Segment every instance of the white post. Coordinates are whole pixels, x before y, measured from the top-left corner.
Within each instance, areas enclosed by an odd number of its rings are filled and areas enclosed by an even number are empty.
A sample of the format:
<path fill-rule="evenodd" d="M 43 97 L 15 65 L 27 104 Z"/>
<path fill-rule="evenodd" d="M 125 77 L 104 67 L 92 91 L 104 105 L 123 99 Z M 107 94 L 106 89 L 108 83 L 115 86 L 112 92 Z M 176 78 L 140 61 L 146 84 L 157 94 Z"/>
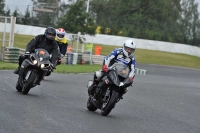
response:
<path fill-rule="evenodd" d="M 78 45 L 79 35 L 77 35 L 77 43 L 76 48 L 76 52 L 77 54 Z"/>
<path fill-rule="evenodd" d="M 4 30 L 3 41 L 3 45 L 2 43 L 4 49 L 5 46 L 5 42 L 6 36 L 6 27 L 7 21 L 7 17 L 5 17 L 5 23 Z"/>
<path fill-rule="evenodd" d="M 77 43 L 76 50 L 76 54 L 78 49 L 79 38 L 81 34 L 81 32 L 78 32 Z"/>
<path fill-rule="evenodd" d="M 82 53 L 84 53 L 84 43 L 82 43 Z"/>
<path fill-rule="evenodd" d="M 9 47 L 13 47 L 14 39 L 14 28 L 16 21 L 16 17 L 13 17 L 12 15 L 11 20 L 11 28 L 9 40 Z"/>
<path fill-rule="evenodd" d="M 92 38 L 92 48 L 90 52 L 90 64 L 94 64 L 92 62 L 92 53 L 93 51 L 92 50 L 94 46 L 93 43 L 93 36 Z"/>
<path fill-rule="evenodd" d="M 5 48 L 6 34 L 6 29 L 7 17 L 5 17 L 5 23 L 4 30 L 2 43 L 1 52 L 1 60 L 4 60 L 4 56 Z"/>
<path fill-rule="evenodd" d="M 86 14 L 87 13 L 89 12 L 89 0 L 87 2 Z M 87 24 L 87 17 L 85 21 Z"/>
<path fill-rule="evenodd" d="M 89 10 L 89 0 L 87 2 L 87 7 L 86 11 L 88 14 Z"/>

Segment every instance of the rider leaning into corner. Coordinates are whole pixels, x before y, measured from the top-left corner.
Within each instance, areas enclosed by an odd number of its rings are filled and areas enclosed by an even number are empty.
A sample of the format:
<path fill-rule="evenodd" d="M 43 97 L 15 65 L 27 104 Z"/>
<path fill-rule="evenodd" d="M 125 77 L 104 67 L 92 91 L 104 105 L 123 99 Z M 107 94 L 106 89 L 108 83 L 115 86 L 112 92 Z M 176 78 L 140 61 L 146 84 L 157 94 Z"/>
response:
<path fill-rule="evenodd" d="M 91 95 L 93 91 L 94 92 L 95 92 L 94 98 L 95 101 L 99 92 L 97 88 L 96 91 L 93 90 L 97 87 L 97 86 L 100 79 L 103 75 L 103 73 L 107 73 L 108 71 L 108 67 L 112 66 L 115 62 L 120 62 L 124 64 L 129 67 L 130 71 L 129 76 L 130 84 L 127 85 L 124 90 L 123 94 L 125 94 L 128 90 L 128 88 L 127 87 L 132 85 L 134 77 L 135 77 L 135 69 L 136 61 L 133 54 L 136 48 L 136 45 L 134 41 L 132 40 L 126 40 L 124 43 L 122 48 L 118 48 L 112 51 L 110 55 L 106 58 L 104 60 L 103 67 L 102 65 L 102 70 L 98 71 L 97 70 L 94 74 L 93 83 L 88 89 L 88 94 Z"/>
<path fill-rule="evenodd" d="M 27 54 L 26 55 L 34 52 L 35 49 L 41 48 L 46 50 L 50 53 L 48 54 L 52 54 L 51 63 L 52 63 L 52 67 L 55 68 L 57 60 L 58 54 L 58 45 L 56 41 L 55 42 L 56 30 L 52 27 L 48 27 L 47 29 L 46 27 L 45 33 L 40 35 L 38 35 L 31 40 L 27 45 L 26 48 L 25 53 L 20 55 L 18 61 L 19 59 L 19 64 L 18 68 L 13 72 L 16 74 L 18 74 L 20 70 L 20 67 L 25 58 L 25 54 Z"/>
<path fill-rule="evenodd" d="M 66 38 L 65 37 L 65 30 L 62 28 L 58 28 L 56 31 L 56 36 L 55 40 L 58 44 L 59 48 L 59 54 L 60 54 L 59 58 L 64 58 L 63 57 L 65 56 L 67 50 L 68 42 Z M 57 64 L 58 66 L 61 62 L 61 59 L 59 60 L 58 60 Z"/>

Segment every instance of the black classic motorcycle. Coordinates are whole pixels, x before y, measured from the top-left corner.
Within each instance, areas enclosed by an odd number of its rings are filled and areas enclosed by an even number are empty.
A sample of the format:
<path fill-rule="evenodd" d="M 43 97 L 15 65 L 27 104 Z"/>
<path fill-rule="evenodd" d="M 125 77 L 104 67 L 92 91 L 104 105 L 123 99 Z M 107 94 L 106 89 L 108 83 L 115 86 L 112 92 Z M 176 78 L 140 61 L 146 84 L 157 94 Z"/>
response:
<path fill-rule="evenodd" d="M 122 96 L 127 88 L 127 83 L 128 85 L 130 83 L 129 78 L 129 74 L 130 70 L 127 66 L 122 63 L 115 63 L 108 69 L 108 73 L 105 73 L 101 78 L 95 90 L 93 91 L 97 91 L 97 99 L 94 99 L 94 92 L 91 93 L 93 94 L 89 96 L 87 103 L 87 109 L 90 111 L 95 111 L 98 109 L 102 110 L 101 111 L 101 115 L 103 116 L 107 116 L 112 110 L 115 106 L 117 102 L 121 99 L 122 99 Z M 91 86 L 92 82 L 93 81 L 89 81 L 87 87 Z"/>
<path fill-rule="evenodd" d="M 30 54 L 26 54 L 24 55 L 26 59 L 22 62 L 19 73 L 18 82 L 17 80 L 16 87 L 17 91 L 21 92 L 26 95 L 30 90 L 32 88 L 39 84 L 40 84 L 40 82 L 46 74 L 48 71 L 52 71 L 53 69 L 53 68 L 50 61 L 50 56 L 48 52 L 44 49 L 35 49 L 35 52 Z"/>

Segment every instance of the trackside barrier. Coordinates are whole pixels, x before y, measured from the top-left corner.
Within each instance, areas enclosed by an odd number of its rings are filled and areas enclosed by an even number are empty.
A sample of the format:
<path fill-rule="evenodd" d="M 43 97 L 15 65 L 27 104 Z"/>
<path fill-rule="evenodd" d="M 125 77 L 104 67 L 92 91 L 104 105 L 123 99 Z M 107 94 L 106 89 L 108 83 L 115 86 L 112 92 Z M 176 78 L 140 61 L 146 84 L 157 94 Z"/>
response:
<path fill-rule="evenodd" d="M 106 56 L 100 55 L 93 55 L 91 56 L 92 64 L 98 64 L 102 65 L 103 63 L 103 61 Z M 82 57 L 85 63 L 86 64 L 90 64 L 90 54 L 83 54 L 83 56 Z"/>
<path fill-rule="evenodd" d="M 73 58 L 73 53 L 67 53 L 67 61 L 66 59 L 67 62 L 65 63 L 69 65 L 72 64 Z"/>
<path fill-rule="evenodd" d="M 148 70 L 140 69 L 136 68 L 135 73 L 137 75 L 146 75 L 147 71 Z"/>
<path fill-rule="evenodd" d="M 66 53 L 66 54 L 61 60 L 63 61 L 60 63 L 69 65 L 73 64 L 73 53 L 69 52 L 71 53 Z"/>
<path fill-rule="evenodd" d="M 79 56 L 77 53 L 72 53 L 71 55 L 73 58 L 72 57 L 70 62 L 72 62 L 72 64 L 83 64 L 81 61 L 80 63 L 80 59 L 83 59 L 81 60 L 84 61 L 84 65 L 85 64 L 90 64 L 90 55 L 88 54 L 82 54 L 82 55 L 81 57 L 79 52 Z M 91 60 L 92 58 L 92 64 L 97 64 L 102 65 L 103 63 L 103 59 L 107 56 L 97 55 L 92 55 Z M 147 70 L 136 68 L 135 70 L 135 74 L 138 75 L 145 75 L 147 74 Z M 67 59 L 67 57 L 65 57 L 64 56 L 63 61 L 64 63 L 65 61 L 64 62 L 65 58 Z M 67 53 L 66 56 L 69 56 Z M 77 58 L 81 58 L 79 59 Z"/>
<path fill-rule="evenodd" d="M 62 59 L 62 64 L 72 65 L 79 64 L 90 64 L 90 54 L 73 53 L 66 53 L 66 54 Z M 6 47 L 4 53 L 4 61 L 6 62 L 17 63 L 18 61 L 18 59 L 19 55 L 24 53 L 25 51 L 24 49 L 16 48 L 14 48 Z M 91 56 L 92 64 L 97 64 L 102 65 L 103 63 L 103 59 L 107 56 L 99 55 L 93 55 Z M 147 70 L 136 68 L 135 72 L 137 76 L 138 75 L 146 75 L 147 71 Z"/>
<path fill-rule="evenodd" d="M 15 63 L 18 62 L 18 58 L 20 54 L 24 53 L 25 50 L 18 48 L 10 47 L 6 47 L 4 53 L 4 61 L 7 62 Z"/>
<path fill-rule="evenodd" d="M 90 58 L 90 54 L 73 53 L 72 53 L 66 53 L 66 54 L 62 59 L 62 63 L 69 64 L 67 65 L 74 64 L 90 64 Z M 103 61 L 103 60 L 105 57 L 106 56 L 98 55 L 92 55 L 91 60 L 92 58 L 92 62 L 91 64 L 98 64 L 102 65 Z"/>
<path fill-rule="evenodd" d="M 73 53 L 73 57 L 72 64 L 77 64 L 78 56 L 78 54 L 77 53 Z"/>
<path fill-rule="evenodd" d="M 82 57 L 82 54 L 78 53 L 77 56 L 77 64 L 84 64 L 84 61 Z"/>

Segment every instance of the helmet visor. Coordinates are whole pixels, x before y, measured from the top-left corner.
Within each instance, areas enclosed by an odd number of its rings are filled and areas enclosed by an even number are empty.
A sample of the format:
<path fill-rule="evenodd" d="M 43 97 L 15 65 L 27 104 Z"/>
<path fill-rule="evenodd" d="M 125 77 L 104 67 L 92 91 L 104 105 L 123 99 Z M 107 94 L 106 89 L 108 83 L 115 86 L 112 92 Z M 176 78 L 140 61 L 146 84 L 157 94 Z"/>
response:
<path fill-rule="evenodd" d="M 125 46 L 125 50 L 129 55 L 133 53 L 134 53 L 135 49 L 130 48 Z"/>
<path fill-rule="evenodd" d="M 64 38 L 64 35 L 60 34 L 58 34 L 56 35 L 60 38 Z"/>
<path fill-rule="evenodd" d="M 51 40 L 54 40 L 55 39 L 55 35 L 53 34 L 47 34 L 47 38 Z"/>

